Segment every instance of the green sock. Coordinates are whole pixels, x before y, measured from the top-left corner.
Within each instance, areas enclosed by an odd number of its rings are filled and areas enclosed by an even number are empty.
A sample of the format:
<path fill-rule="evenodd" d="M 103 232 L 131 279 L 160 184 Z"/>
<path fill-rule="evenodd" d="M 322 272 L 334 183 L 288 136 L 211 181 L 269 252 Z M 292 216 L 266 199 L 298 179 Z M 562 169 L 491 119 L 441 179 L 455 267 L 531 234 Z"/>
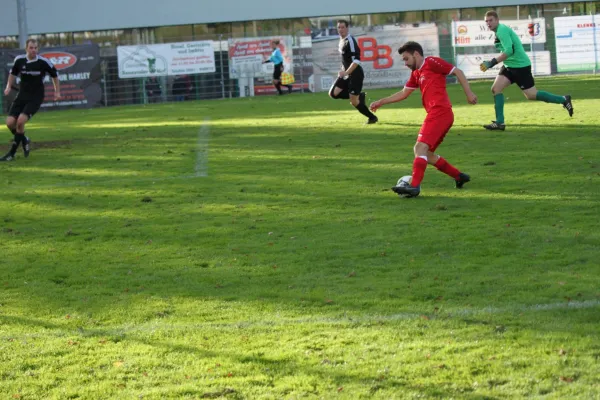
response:
<path fill-rule="evenodd" d="M 541 101 L 548 102 L 546 103 L 562 104 L 565 102 L 565 98 L 562 96 L 555 95 L 544 91 L 538 91 L 536 95 L 536 100 Z"/>
<path fill-rule="evenodd" d="M 503 93 L 501 93 L 494 96 L 495 109 L 496 117 L 496 122 L 499 124 L 504 124 L 504 97 Z"/>

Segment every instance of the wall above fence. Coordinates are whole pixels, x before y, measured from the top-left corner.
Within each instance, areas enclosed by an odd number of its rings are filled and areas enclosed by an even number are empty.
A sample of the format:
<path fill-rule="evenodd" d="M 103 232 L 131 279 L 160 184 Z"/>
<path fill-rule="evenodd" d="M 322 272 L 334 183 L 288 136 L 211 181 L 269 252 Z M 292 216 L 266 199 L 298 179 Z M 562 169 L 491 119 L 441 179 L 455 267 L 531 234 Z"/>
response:
<path fill-rule="evenodd" d="M 222 0 L 218 2 L 212 2 L 193 0 L 174 0 L 167 2 L 159 0 L 106 0 L 102 1 L 82 0 L 26 0 L 28 29 L 31 34 L 40 33 L 71 32 L 191 24 L 273 19 L 311 17 L 334 15 L 347 15 L 455 8 L 486 7 L 533 4 L 547 4 L 552 2 L 541 0 L 518 1 L 512 0 L 459 0 L 452 2 L 441 0 L 422 0 L 418 2 L 400 2 L 393 0 L 377 0 L 366 2 L 362 0 L 347 0 L 341 3 L 332 1 L 312 0 L 294 1 L 283 3 L 274 3 L 269 0 Z M 0 36 L 18 35 L 18 26 L 16 0 L 3 0 L 0 16 Z"/>

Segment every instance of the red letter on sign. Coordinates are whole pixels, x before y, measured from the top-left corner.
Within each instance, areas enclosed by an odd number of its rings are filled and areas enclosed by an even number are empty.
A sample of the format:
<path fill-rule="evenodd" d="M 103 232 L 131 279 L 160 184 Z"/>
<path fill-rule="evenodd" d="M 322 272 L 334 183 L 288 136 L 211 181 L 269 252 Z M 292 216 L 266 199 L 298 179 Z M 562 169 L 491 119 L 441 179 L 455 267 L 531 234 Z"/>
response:
<path fill-rule="evenodd" d="M 362 52 L 361 57 L 361 61 L 370 61 L 374 62 L 374 69 L 386 69 L 392 67 L 393 63 L 393 60 L 391 56 L 392 52 L 391 47 L 386 45 L 378 45 L 375 38 L 364 37 L 366 38 L 359 38 L 358 42 Z M 365 54 L 369 52 L 369 57 Z M 379 60 L 385 60 L 382 62 Z"/>

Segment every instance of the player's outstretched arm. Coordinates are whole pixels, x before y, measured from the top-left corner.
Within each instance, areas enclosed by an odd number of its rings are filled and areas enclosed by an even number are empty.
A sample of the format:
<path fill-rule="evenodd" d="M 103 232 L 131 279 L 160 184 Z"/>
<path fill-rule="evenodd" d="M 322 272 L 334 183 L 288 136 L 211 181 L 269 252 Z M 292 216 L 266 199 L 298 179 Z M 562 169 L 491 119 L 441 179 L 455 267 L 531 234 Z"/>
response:
<path fill-rule="evenodd" d="M 477 104 L 477 97 L 471 89 L 468 81 L 462 70 L 458 68 L 454 68 L 452 74 L 456 76 L 464 91 L 467 98 L 467 101 L 471 104 Z"/>
<path fill-rule="evenodd" d="M 404 87 L 402 90 L 392 95 L 382 99 L 376 101 L 371 103 L 370 107 L 371 111 L 375 111 L 385 104 L 389 104 L 401 101 L 405 99 L 410 96 L 415 89 Z"/>

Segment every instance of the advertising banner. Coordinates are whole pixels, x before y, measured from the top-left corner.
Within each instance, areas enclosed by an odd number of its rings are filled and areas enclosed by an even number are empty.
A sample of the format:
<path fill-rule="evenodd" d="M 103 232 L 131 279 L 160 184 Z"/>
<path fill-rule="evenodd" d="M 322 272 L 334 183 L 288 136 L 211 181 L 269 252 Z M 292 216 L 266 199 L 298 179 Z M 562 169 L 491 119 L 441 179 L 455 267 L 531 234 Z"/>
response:
<path fill-rule="evenodd" d="M 293 55 L 293 71 L 285 68 L 284 72 L 294 76 L 293 91 L 309 91 L 310 87 L 309 83 L 313 73 L 312 49 L 310 41 L 310 37 L 308 37 L 309 40 L 307 45 L 303 47 L 295 47 L 292 49 Z M 272 95 L 276 94 L 276 90 L 272 83 L 272 71 L 268 77 L 259 78 L 255 79 L 254 92 L 255 95 Z M 283 91 L 287 91 L 287 87 L 283 87 Z M 282 74 L 282 84 L 285 84 Z"/>
<path fill-rule="evenodd" d="M 373 27 L 363 30 L 359 28 L 352 28 L 351 33 L 357 41 L 361 49 L 361 64 L 365 74 L 364 87 L 369 88 L 402 87 L 409 77 L 411 70 L 405 66 L 397 52 L 398 48 L 407 41 L 417 38 L 424 50 L 425 56 L 439 56 L 439 45 L 438 28 L 433 22 L 423 24 L 408 24 Z M 338 50 L 339 37 L 331 37 L 330 40 L 320 40 L 313 43 L 314 85 L 316 91 L 327 91 L 336 78 L 341 68 L 341 55 Z"/>
<path fill-rule="evenodd" d="M 136 78 L 156 76 L 196 74 L 205 73 L 214 73 L 216 69 L 213 45 L 213 41 L 195 41 L 193 42 L 185 42 L 148 45 L 124 46 L 117 46 L 118 68 L 119 78 Z"/>
<path fill-rule="evenodd" d="M 99 49 L 98 45 L 79 45 L 64 47 L 53 47 L 47 50 L 42 48 L 39 55 L 50 60 L 58 71 L 62 96 L 60 100 L 54 102 L 54 87 L 49 74 L 45 78 L 45 98 L 42 108 L 62 109 L 73 108 L 90 108 L 100 103 L 102 97 L 100 61 Z M 6 78 L 10 72 L 16 56 L 25 54 L 23 50 L 10 50 L 3 51 L 1 58 Z M 9 105 L 17 94 L 14 90 L 9 97 L 8 101 Z M 17 87 L 21 81 L 17 79 Z"/>
<path fill-rule="evenodd" d="M 501 63 L 490 69 L 485 72 L 480 71 L 480 65 L 483 61 L 490 60 L 493 55 L 487 54 L 471 54 L 467 55 L 456 55 L 456 66 L 462 70 L 467 78 L 468 79 L 476 79 L 493 78 L 498 75 L 498 73 L 503 64 Z M 537 51 L 535 52 L 527 52 L 532 64 L 532 73 L 534 76 L 551 75 L 551 56 L 549 51 Z"/>
<path fill-rule="evenodd" d="M 495 33 L 488 28 L 484 21 L 454 21 L 452 28 L 453 46 L 459 47 L 494 46 Z M 511 28 L 519 37 L 523 44 L 542 43 L 546 43 L 546 30 L 544 18 L 536 18 L 531 20 L 500 20 L 500 23 L 504 24 Z M 531 27 L 532 34 L 529 33 Z"/>
<path fill-rule="evenodd" d="M 272 53 L 271 42 L 274 40 L 280 40 L 279 48 L 284 59 L 284 67 L 286 71 L 293 71 L 293 54 L 292 50 L 293 38 L 290 36 L 274 36 L 270 37 L 242 38 L 229 39 L 230 78 L 236 79 L 245 78 L 271 77 L 273 73 L 274 63 L 269 63 L 263 64 L 263 61 L 269 57 Z"/>
<path fill-rule="evenodd" d="M 600 30 L 597 24 L 600 23 L 600 15 L 589 15 L 585 16 L 561 17 L 554 18 L 554 22 L 556 42 L 556 48 L 557 68 L 558 72 L 581 71 L 589 71 L 598 69 L 600 66 Z"/>

